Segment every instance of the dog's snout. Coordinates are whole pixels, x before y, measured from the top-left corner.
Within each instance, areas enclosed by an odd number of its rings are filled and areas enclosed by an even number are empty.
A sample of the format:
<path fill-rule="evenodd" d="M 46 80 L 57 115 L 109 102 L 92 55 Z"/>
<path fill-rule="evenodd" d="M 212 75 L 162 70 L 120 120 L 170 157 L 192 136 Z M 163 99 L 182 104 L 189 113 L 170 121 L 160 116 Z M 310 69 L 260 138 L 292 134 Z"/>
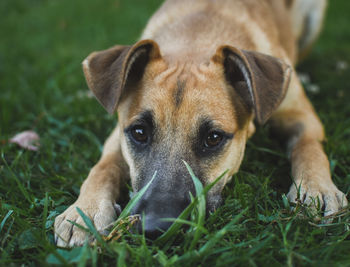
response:
<path fill-rule="evenodd" d="M 143 179 L 140 178 L 140 180 L 148 181 L 143 177 L 152 177 L 155 168 L 159 170 L 154 179 L 144 194 L 132 210 L 132 214 L 137 214 L 142 218 L 135 230 L 141 233 L 145 233 L 147 238 L 154 239 L 161 235 L 164 232 L 169 229 L 173 222 L 184 210 L 191 202 L 191 195 L 196 196 L 195 191 L 194 184 L 187 170 L 182 162 L 173 163 L 171 160 L 163 155 L 162 157 L 155 161 L 156 166 L 152 166 L 140 175 Z M 159 168 L 159 165 L 164 166 L 163 168 Z"/>

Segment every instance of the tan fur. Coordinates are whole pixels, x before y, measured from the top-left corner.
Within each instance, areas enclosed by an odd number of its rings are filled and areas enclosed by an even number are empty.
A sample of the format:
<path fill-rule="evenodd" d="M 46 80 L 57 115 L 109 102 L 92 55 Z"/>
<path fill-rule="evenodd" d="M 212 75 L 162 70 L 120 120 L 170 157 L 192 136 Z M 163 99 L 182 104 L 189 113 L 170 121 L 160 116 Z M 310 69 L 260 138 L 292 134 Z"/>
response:
<path fill-rule="evenodd" d="M 191 136 L 195 136 L 195 126 L 200 116 L 208 116 L 226 132 L 235 134 L 218 158 L 203 162 L 201 166 L 206 170 L 205 183 L 209 183 L 228 169 L 228 175 L 208 194 L 220 193 L 224 185 L 238 169 L 243 157 L 246 141 L 255 131 L 253 111 L 248 108 L 251 95 L 240 91 L 226 79 L 229 64 L 233 64 L 247 70 L 245 81 L 250 80 L 256 120 L 262 122 L 271 117 L 272 127 L 287 141 L 292 165 L 292 175 L 296 186 L 292 184 L 288 197 L 291 202 L 297 201 L 299 190 L 302 201 L 310 205 L 316 197 L 325 208 L 325 215 L 332 214 L 347 204 L 346 196 L 336 188 L 331 179 L 328 160 L 320 144 L 324 139 L 323 127 L 305 94 L 296 74 L 290 74 L 288 64 L 292 67 L 296 63 L 298 35 L 293 33 L 299 25 L 294 16 L 296 1 L 266 0 L 167 0 L 148 22 L 141 39 L 149 39 L 153 41 L 142 41 L 130 47 L 117 47 L 98 53 L 91 54 L 84 63 L 84 70 L 89 86 L 106 109 L 111 112 L 117 107 L 119 116 L 118 126 L 106 142 L 101 159 L 91 171 L 81 190 L 78 200 L 54 221 L 58 246 L 82 245 L 85 237 L 81 230 L 70 224 L 67 219 L 83 223 L 75 210 L 77 206 L 87 213 L 100 231 L 115 219 L 114 202 L 118 200 L 122 179 L 130 177 L 133 187 L 139 169 L 129 149 L 123 130 L 144 110 L 152 109 L 156 121 L 160 126 L 162 139 L 170 151 L 189 151 Z M 140 81 L 133 81 L 133 65 L 143 65 L 144 73 Z M 114 55 L 122 55 L 111 68 L 106 62 L 111 60 L 110 52 Z M 263 78 L 265 74 L 272 74 L 267 83 Z M 272 93 L 276 98 L 270 103 Z"/>

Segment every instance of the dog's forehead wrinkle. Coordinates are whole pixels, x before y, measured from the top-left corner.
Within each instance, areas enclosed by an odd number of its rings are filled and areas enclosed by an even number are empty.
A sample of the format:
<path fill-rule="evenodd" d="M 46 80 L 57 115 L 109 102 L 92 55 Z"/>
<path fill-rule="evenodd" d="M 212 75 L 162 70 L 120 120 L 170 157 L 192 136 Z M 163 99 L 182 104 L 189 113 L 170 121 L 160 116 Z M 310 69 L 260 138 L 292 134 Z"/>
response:
<path fill-rule="evenodd" d="M 183 97 L 185 87 L 186 83 L 186 80 L 177 79 L 177 85 L 175 90 L 174 97 L 175 106 L 177 107 L 181 104 Z"/>
<path fill-rule="evenodd" d="M 172 63 L 168 63 L 168 67 L 164 70 L 156 75 L 155 74 L 154 81 L 157 85 L 162 85 L 171 81 L 176 81 L 179 77 L 181 81 L 189 77 L 194 77 L 200 80 L 204 80 L 207 78 L 206 75 L 209 69 L 209 62 L 205 61 L 200 63 L 195 63 L 191 61 L 186 61 L 182 62 L 180 61 L 176 61 Z"/>

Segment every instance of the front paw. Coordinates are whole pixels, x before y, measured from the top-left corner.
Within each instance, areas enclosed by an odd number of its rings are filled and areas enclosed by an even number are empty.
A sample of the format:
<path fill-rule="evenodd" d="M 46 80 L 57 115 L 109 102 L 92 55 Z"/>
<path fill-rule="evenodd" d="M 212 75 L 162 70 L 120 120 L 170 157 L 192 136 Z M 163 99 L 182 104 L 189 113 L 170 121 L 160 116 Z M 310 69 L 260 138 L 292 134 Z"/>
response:
<path fill-rule="evenodd" d="M 112 201 L 103 199 L 99 200 L 87 200 L 83 201 L 78 199 L 75 203 L 68 208 L 65 212 L 60 215 L 56 217 L 54 226 L 55 236 L 55 242 L 57 246 L 64 247 L 81 246 L 89 238 L 89 234 L 85 231 L 72 224 L 69 220 L 85 227 L 86 226 L 82 218 L 78 213 L 76 207 L 80 208 L 84 214 L 88 216 L 94 224 L 95 228 L 101 233 L 106 230 L 107 226 L 114 222 L 117 216 L 115 205 Z"/>
<path fill-rule="evenodd" d="M 293 184 L 290 189 L 289 193 L 287 195 L 288 200 L 293 203 L 302 203 L 311 208 L 312 212 L 317 212 L 318 209 L 324 209 L 324 216 L 328 216 L 333 214 L 339 211 L 344 207 L 348 205 L 347 199 L 344 193 L 337 189 L 337 188 L 332 182 L 325 184 L 319 184 L 311 182 L 300 182 L 302 183 Z"/>

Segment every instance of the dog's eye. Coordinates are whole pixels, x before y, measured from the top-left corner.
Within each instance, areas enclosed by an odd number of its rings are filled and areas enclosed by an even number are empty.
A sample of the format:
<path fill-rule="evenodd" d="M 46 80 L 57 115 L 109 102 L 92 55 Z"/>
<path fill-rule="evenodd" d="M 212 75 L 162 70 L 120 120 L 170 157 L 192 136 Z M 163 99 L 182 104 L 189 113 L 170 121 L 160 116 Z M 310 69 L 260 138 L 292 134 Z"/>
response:
<path fill-rule="evenodd" d="M 132 136 L 137 142 L 142 143 L 146 143 L 148 140 L 148 133 L 146 127 L 145 127 L 141 125 L 136 125 L 138 126 L 134 126 L 131 130 L 131 134 Z"/>
<path fill-rule="evenodd" d="M 214 131 L 210 132 L 209 132 L 204 141 L 204 143 L 205 147 L 210 148 L 216 147 L 217 146 L 221 143 L 223 139 L 223 135 L 220 132 Z"/>

